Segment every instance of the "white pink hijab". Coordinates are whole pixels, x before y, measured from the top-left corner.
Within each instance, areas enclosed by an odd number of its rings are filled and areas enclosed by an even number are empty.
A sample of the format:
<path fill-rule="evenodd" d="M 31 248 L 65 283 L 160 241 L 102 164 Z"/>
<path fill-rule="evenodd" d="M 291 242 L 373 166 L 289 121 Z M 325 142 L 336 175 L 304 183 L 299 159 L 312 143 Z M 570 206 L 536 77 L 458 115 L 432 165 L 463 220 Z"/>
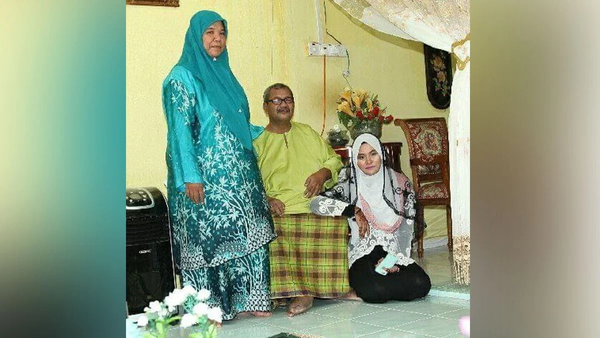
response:
<path fill-rule="evenodd" d="M 396 175 L 394 171 L 386 165 L 386 155 L 379 140 L 371 134 L 366 133 L 358 136 L 353 144 L 352 151 L 352 160 L 355 182 L 356 191 L 350 191 L 354 198 L 351 198 L 356 206 L 360 207 L 372 227 L 389 233 L 397 230 L 404 219 L 404 194 L 400 192 L 405 188 L 408 181 L 404 175 Z M 357 164 L 357 160 L 360 148 L 365 142 L 375 149 L 382 159 L 379 171 L 375 174 L 369 176 L 360 169 Z"/>

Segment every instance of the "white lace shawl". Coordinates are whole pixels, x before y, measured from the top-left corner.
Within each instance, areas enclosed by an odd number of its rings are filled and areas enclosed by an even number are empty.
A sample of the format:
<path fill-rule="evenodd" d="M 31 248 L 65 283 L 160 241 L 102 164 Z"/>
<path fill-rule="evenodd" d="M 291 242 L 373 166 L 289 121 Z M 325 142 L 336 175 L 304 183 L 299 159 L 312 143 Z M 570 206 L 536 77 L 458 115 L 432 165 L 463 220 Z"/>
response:
<path fill-rule="evenodd" d="M 404 217 L 401 226 L 393 232 L 388 232 L 376 229 L 371 226 L 369 235 L 364 238 L 360 238 L 358 231 L 358 225 L 353 218 L 348 218 L 351 236 L 348 247 L 349 268 L 358 259 L 370 253 L 376 245 L 381 245 L 385 251 L 396 255 L 398 259 L 397 264 L 405 266 L 415 262 L 410 258 L 411 246 L 414 229 L 414 220 Z M 338 184 L 311 201 L 311 211 L 315 214 L 323 216 L 341 216 L 343 211 L 350 203 L 350 190 L 354 188 L 352 182 L 348 183 L 348 168 L 341 170 Z M 408 197 L 404 199 L 404 205 L 402 208 L 407 216 L 412 217 L 416 214 L 415 209 L 415 196 L 411 186 L 401 188 L 410 189 Z M 400 174 L 388 168 L 384 167 L 392 175 L 394 183 L 398 185 Z"/>

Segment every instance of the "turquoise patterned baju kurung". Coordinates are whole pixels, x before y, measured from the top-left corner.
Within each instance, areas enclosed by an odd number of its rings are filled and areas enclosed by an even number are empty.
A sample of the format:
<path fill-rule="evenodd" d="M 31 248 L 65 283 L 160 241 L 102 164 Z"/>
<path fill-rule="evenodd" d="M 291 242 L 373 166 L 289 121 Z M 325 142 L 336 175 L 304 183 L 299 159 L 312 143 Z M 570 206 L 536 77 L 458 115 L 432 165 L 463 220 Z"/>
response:
<path fill-rule="evenodd" d="M 206 87 L 209 79 L 203 80 L 193 74 L 180 60 L 163 82 L 163 104 L 168 126 L 166 160 L 168 169 L 167 188 L 172 230 L 174 255 L 184 283 L 192 285 L 197 289 L 205 288 L 211 291 L 209 305 L 222 307 L 224 320 L 232 319 L 239 312 L 254 311 L 270 311 L 268 243 L 276 237 L 263 185 L 252 147 L 246 147 L 244 138 L 239 136 L 243 131 L 251 142 L 252 135 L 246 101 L 242 99 L 237 111 L 224 111 L 216 108 Z M 205 204 L 195 204 L 185 194 L 185 183 L 204 183 Z M 225 114 L 241 114 L 232 119 Z M 227 55 L 225 50 L 225 61 L 228 69 Z"/>

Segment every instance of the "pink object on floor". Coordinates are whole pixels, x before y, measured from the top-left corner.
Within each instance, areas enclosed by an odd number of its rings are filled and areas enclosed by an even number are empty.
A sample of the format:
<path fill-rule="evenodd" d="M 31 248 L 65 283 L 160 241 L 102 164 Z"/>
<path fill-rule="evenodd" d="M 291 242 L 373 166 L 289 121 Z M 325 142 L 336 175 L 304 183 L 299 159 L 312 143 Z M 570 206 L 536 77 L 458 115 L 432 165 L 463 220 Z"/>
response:
<path fill-rule="evenodd" d="M 470 337 L 470 316 L 464 316 L 459 319 L 459 328 L 462 334 L 468 337 Z"/>

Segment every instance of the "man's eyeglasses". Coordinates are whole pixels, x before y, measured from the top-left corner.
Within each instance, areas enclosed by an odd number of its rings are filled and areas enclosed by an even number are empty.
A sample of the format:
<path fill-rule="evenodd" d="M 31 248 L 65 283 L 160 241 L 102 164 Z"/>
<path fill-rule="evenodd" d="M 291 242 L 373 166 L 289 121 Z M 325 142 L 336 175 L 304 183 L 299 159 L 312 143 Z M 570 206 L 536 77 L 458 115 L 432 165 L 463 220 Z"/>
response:
<path fill-rule="evenodd" d="M 271 100 L 267 100 L 266 103 L 271 102 L 276 105 L 280 105 L 281 103 L 286 102 L 287 104 L 291 104 L 294 103 L 294 98 L 292 97 L 287 97 L 283 99 L 279 98 L 275 98 Z"/>

